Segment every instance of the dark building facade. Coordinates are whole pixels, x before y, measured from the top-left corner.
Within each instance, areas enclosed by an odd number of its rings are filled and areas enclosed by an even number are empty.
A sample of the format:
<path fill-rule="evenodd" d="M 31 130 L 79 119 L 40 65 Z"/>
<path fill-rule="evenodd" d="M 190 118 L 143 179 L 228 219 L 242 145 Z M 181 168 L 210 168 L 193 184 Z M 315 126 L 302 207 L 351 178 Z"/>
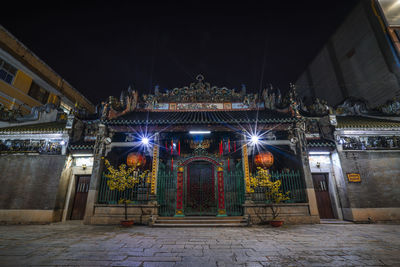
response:
<path fill-rule="evenodd" d="M 314 98 L 325 99 L 329 105 L 334 106 L 341 104 L 347 99 L 351 98 L 363 100 L 371 108 L 379 107 L 387 102 L 400 97 L 400 21 L 398 17 L 399 12 L 398 1 L 390 0 L 375 0 L 371 1 L 361 1 L 348 16 L 296 81 L 297 88 L 302 100 L 309 104 Z"/>

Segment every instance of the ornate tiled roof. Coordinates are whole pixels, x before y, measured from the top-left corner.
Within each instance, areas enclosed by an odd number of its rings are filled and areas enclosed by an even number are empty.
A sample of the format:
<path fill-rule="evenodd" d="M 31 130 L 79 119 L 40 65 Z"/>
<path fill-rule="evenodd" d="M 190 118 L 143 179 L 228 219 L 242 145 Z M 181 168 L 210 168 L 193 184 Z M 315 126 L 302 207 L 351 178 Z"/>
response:
<path fill-rule="evenodd" d="M 360 128 L 364 129 L 371 128 L 400 128 L 400 121 L 396 121 L 392 120 L 376 118 L 367 117 L 355 116 L 337 116 L 337 124 L 338 122 L 337 128 L 339 129 L 346 128 L 350 128 L 354 129 L 356 128 L 360 129 Z"/>
<path fill-rule="evenodd" d="M 65 130 L 66 123 L 65 121 L 63 122 L 54 122 L 46 123 L 34 124 L 17 126 L 2 128 L 0 128 L 0 134 L 15 133 L 26 133 L 30 134 L 51 133 L 62 133 L 67 130 Z"/>
<path fill-rule="evenodd" d="M 94 146 L 94 144 L 92 145 L 73 145 L 69 146 L 69 149 L 74 150 L 93 150 Z"/>
<path fill-rule="evenodd" d="M 71 150 L 75 150 L 73 151 L 80 150 L 93 150 L 94 148 L 95 142 L 77 142 L 73 143 L 70 143 L 68 147 Z"/>
<path fill-rule="evenodd" d="M 223 124 L 257 123 L 288 123 L 295 122 L 296 119 L 287 114 L 269 110 L 250 110 L 248 111 L 206 111 L 184 112 L 155 112 L 139 111 L 131 113 L 113 120 L 104 120 L 103 123 L 110 125 L 146 125 L 150 124 L 159 125 L 182 124 L 218 124 L 225 123 Z"/>
<path fill-rule="evenodd" d="M 336 145 L 333 141 L 324 139 L 310 139 L 312 140 L 307 140 L 307 146 L 311 148 L 331 147 L 336 147 Z"/>

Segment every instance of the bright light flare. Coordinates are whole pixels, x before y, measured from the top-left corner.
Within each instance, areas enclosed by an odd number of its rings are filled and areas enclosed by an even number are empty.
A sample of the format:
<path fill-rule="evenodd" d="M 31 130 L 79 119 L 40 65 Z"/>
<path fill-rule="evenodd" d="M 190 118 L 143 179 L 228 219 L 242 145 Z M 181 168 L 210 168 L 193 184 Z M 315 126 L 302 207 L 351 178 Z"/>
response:
<path fill-rule="evenodd" d="M 149 145 L 150 141 L 148 137 L 142 137 L 141 141 L 144 146 L 145 144 L 145 146 Z"/>
<path fill-rule="evenodd" d="M 251 145 L 255 145 L 259 144 L 260 140 L 260 137 L 257 135 L 251 135 L 250 141 Z"/>

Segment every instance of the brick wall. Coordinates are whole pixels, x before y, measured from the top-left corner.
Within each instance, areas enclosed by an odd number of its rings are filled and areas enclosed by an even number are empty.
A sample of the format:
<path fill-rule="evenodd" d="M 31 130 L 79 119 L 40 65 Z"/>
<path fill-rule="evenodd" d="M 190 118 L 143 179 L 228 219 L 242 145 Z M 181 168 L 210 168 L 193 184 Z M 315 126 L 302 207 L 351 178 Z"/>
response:
<path fill-rule="evenodd" d="M 345 180 L 347 195 L 351 208 L 379 208 L 400 207 L 400 152 L 341 152 L 340 157 Z M 348 183 L 346 173 L 361 173 L 361 183 Z"/>
<path fill-rule="evenodd" d="M 311 97 L 314 90 L 316 97 L 327 100 L 330 105 L 334 106 L 342 102 L 345 98 L 350 97 L 364 98 L 368 103 L 371 108 L 378 106 L 400 94 L 400 69 L 397 64 L 378 22 L 370 7 L 370 1 L 360 1 L 360 3 L 348 16 L 300 76 L 296 83 L 300 95 Z M 377 29 L 373 28 L 377 25 Z"/>
<path fill-rule="evenodd" d="M 55 208 L 57 195 L 59 188 L 60 176 L 65 163 L 66 157 L 59 155 L 2 155 L 0 158 L 0 209 L 26 209 L 51 210 Z"/>

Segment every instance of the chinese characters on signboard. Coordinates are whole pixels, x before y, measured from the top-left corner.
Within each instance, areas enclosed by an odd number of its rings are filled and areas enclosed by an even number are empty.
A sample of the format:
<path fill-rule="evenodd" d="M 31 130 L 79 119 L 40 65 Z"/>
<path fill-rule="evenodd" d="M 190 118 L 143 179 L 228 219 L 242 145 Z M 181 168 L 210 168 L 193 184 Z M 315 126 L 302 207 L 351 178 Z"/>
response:
<path fill-rule="evenodd" d="M 361 177 L 360 174 L 356 173 L 348 173 L 347 176 L 349 182 L 358 183 L 362 182 L 361 181 Z"/>

